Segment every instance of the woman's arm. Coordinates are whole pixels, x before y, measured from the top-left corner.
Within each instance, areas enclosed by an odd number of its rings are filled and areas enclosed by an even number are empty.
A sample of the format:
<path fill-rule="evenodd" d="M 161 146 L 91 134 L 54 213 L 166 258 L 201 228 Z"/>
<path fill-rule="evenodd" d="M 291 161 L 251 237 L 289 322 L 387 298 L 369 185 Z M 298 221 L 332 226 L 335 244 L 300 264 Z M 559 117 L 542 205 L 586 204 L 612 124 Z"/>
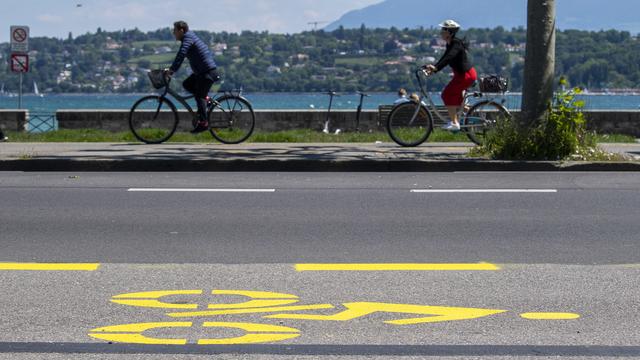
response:
<path fill-rule="evenodd" d="M 449 49 L 438 62 L 434 65 L 436 69 L 436 73 L 440 71 L 451 63 L 451 61 L 457 57 L 461 51 L 465 50 L 461 40 L 454 41 Z"/>

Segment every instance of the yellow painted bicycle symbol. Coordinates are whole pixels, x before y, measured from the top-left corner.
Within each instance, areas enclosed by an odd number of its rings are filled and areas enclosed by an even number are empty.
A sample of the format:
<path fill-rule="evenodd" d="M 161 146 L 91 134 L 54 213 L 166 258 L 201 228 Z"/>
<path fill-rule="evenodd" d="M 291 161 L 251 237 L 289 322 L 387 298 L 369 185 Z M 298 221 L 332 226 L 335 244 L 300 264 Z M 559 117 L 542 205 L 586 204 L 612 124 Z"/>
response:
<path fill-rule="evenodd" d="M 154 338 L 143 333 L 159 330 L 193 328 L 195 319 L 212 318 L 220 316 L 251 314 L 260 314 L 265 319 L 321 321 L 349 321 L 377 313 L 397 314 L 400 318 L 383 322 L 393 326 L 401 326 L 477 319 L 508 312 L 506 310 L 434 306 L 369 302 L 358 302 L 342 303 L 343 310 L 339 310 L 331 314 L 315 314 L 309 312 L 321 310 L 325 312 L 338 309 L 332 304 L 295 305 L 301 300 L 296 296 L 288 294 L 257 291 L 225 290 L 213 290 L 210 294 L 221 296 L 241 296 L 246 298 L 246 302 L 236 303 L 219 303 L 207 305 L 206 310 L 198 311 L 199 307 L 198 303 L 173 303 L 161 301 L 166 297 L 205 294 L 204 290 L 176 290 L 133 293 L 114 296 L 110 302 L 128 306 L 169 310 L 174 311 L 164 314 L 172 319 L 192 319 L 192 321 L 173 321 L 127 324 L 102 327 L 91 330 L 88 336 L 105 341 L 133 344 L 186 345 L 189 340 L 184 338 Z M 206 339 L 197 339 L 197 345 L 229 345 L 271 343 L 293 339 L 303 335 L 298 329 L 286 326 L 256 323 L 211 321 L 202 323 L 202 328 L 236 329 L 245 332 L 243 336 L 226 338 Z M 551 320 L 565 320 L 578 319 L 580 315 L 572 313 L 526 313 L 519 316 L 526 319 Z"/>

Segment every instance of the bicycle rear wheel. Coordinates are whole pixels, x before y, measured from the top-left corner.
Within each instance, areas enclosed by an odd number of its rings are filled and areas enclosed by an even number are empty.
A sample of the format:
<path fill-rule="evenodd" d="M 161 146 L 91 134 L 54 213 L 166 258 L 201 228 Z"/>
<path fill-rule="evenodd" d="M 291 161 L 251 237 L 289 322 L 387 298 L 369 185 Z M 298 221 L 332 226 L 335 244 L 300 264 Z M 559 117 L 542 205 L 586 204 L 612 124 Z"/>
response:
<path fill-rule="evenodd" d="M 209 117 L 210 131 L 213 137 L 224 144 L 238 144 L 243 142 L 251 136 L 255 127 L 255 115 L 251 105 L 247 100 L 239 96 L 230 95 L 226 95 L 214 100 L 218 102 L 209 111 Z"/>
<path fill-rule="evenodd" d="M 484 101 L 474 105 L 465 115 L 462 124 L 462 129 L 466 132 L 469 139 L 477 145 L 483 145 L 485 139 L 488 133 L 495 127 L 498 122 L 511 120 L 511 115 L 507 109 L 498 103 L 491 101 Z"/>
<path fill-rule="evenodd" d="M 175 132 L 177 128 L 179 119 L 177 110 L 173 104 L 168 99 L 158 96 L 148 96 L 141 99 L 133 105 L 129 115 L 129 123 L 131 131 L 138 140 L 148 144 L 159 144 L 168 140 Z"/>
<path fill-rule="evenodd" d="M 425 106 L 414 102 L 407 102 L 398 105 L 392 110 L 387 121 L 387 130 L 391 138 L 398 144 L 405 147 L 415 147 L 425 142 L 428 138 L 433 130 L 433 123 L 431 115 Z"/>

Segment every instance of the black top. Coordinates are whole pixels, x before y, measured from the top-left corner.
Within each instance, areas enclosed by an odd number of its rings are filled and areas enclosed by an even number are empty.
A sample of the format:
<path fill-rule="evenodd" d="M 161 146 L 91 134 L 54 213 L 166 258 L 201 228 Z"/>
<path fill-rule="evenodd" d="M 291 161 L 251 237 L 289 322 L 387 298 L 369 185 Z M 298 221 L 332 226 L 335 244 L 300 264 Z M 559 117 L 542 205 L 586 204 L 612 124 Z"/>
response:
<path fill-rule="evenodd" d="M 463 74 L 469 71 L 473 67 L 469 59 L 467 51 L 463 40 L 454 37 L 450 44 L 447 44 L 446 51 L 445 53 L 435 66 L 436 66 L 438 72 L 447 66 L 450 65 L 455 72 Z"/>

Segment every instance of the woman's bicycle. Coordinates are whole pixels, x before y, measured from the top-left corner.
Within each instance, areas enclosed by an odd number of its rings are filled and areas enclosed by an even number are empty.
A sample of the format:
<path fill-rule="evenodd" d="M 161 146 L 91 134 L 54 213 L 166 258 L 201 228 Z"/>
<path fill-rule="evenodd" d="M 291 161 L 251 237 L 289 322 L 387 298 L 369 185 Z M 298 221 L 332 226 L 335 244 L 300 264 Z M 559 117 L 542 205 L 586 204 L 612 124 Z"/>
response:
<path fill-rule="evenodd" d="M 423 69 L 419 69 L 415 73 L 423 98 L 419 101 L 412 100 L 399 104 L 392 109 L 387 120 L 387 130 L 391 138 L 398 144 L 405 147 L 412 147 L 419 146 L 427 140 L 433 131 L 434 125 L 434 114 L 443 123 L 449 121 L 437 111 L 433 100 L 426 90 L 426 79 L 431 75 Z M 510 112 L 500 103 L 480 92 L 474 92 L 465 94 L 463 107 L 459 117 L 461 125 L 461 131 L 465 133 L 471 141 L 478 145 L 482 145 L 487 134 L 499 121 L 512 119 Z M 423 103 L 423 99 L 427 99 L 427 103 Z M 472 99 L 478 99 L 474 103 Z"/>
<path fill-rule="evenodd" d="M 180 118 L 178 110 L 174 104 L 167 96 L 170 95 L 187 109 L 192 119 L 192 124 L 194 128 L 198 121 L 198 115 L 186 101 L 195 97 L 193 96 L 184 97 L 170 88 L 171 78 L 167 76 L 163 70 L 154 70 L 149 73 L 149 77 L 154 88 L 159 89 L 165 88 L 161 95 L 152 95 L 141 98 L 132 107 L 129 116 L 129 122 L 130 128 L 136 138 L 141 141 L 148 144 L 160 144 L 170 139 L 177 130 Z M 214 98 L 207 98 L 207 113 L 211 135 L 220 142 L 227 144 L 238 144 L 249 138 L 255 129 L 255 116 L 252 106 L 248 100 L 243 97 L 240 90 L 236 93 L 229 91 L 223 92 Z"/>

